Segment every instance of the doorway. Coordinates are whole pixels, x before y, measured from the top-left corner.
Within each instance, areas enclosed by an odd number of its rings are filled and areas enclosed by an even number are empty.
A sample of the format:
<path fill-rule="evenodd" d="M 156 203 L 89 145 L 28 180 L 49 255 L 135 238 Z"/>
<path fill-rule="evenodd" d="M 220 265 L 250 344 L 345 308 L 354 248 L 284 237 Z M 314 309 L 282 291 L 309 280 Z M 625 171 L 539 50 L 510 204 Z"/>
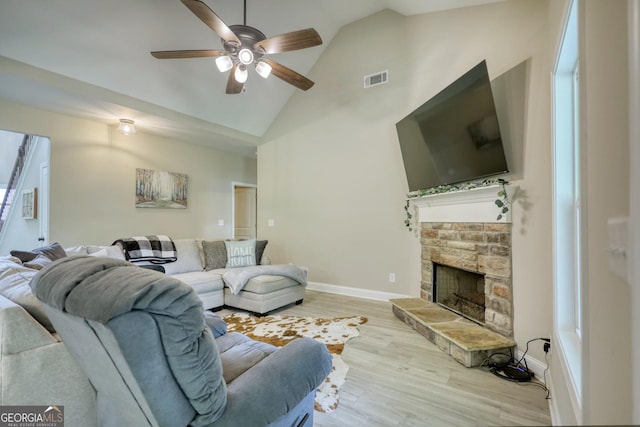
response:
<path fill-rule="evenodd" d="M 233 220 L 232 228 L 233 232 L 233 238 L 237 240 L 255 239 L 257 235 L 257 185 L 251 184 L 233 182 L 232 216 Z"/>
<path fill-rule="evenodd" d="M 0 253 L 8 253 L 10 249 L 27 246 L 34 247 L 41 246 L 48 241 L 49 207 L 49 174 L 50 142 L 48 138 L 35 135 L 0 130 L 0 196 Z"/>

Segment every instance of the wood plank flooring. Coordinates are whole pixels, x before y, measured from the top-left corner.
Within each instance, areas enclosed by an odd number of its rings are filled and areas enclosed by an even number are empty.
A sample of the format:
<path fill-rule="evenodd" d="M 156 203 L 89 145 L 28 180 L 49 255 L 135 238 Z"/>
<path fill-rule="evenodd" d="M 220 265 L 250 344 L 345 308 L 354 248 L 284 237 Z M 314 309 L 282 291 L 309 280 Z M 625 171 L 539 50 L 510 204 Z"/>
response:
<path fill-rule="evenodd" d="M 369 321 L 360 327 L 360 336 L 349 341 L 342 356 L 350 368 L 345 384 L 341 388 L 338 409 L 330 414 L 315 413 L 314 427 L 341 426 L 389 427 L 394 426 L 487 426 L 552 425 L 545 390 L 530 383 L 520 384 L 502 380 L 482 368 L 465 368 L 393 315 L 390 303 L 312 291 L 307 291 L 303 304 L 289 306 L 273 313 L 285 315 L 327 317 L 351 316 L 356 315 L 368 317 Z M 230 311 L 224 310 L 218 314 L 223 315 Z"/>

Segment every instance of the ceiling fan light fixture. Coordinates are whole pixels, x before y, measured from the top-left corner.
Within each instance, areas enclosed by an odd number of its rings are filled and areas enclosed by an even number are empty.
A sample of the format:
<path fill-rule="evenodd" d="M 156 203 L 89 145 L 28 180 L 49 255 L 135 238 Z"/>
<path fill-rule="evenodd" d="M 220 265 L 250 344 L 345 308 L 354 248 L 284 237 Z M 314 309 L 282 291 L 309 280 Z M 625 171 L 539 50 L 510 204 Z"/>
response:
<path fill-rule="evenodd" d="M 129 135 L 134 134 L 136 133 L 136 129 L 134 125 L 134 121 L 129 119 L 119 119 L 120 124 L 119 122 L 118 131 L 121 133 L 125 135 Z"/>
<path fill-rule="evenodd" d="M 238 53 L 238 58 L 241 63 L 245 65 L 251 64 L 252 63 L 254 59 L 254 55 L 252 51 L 251 50 L 247 48 L 242 48 Z"/>
<path fill-rule="evenodd" d="M 245 83 L 248 77 L 248 72 L 245 65 L 241 64 L 236 69 L 234 75 L 235 80 L 239 83 Z"/>
<path fill-rule="evenodd" d="M 264 55 L 277 54 L 309 48 L 323 44 L 322 39 L 315 29 L 309 28 L 289 32 L 267 38 L 263 32 L 246 24 L 246 0 L 244 0 L 244 23 L 235 25 L 227 26 L 220 17 L 201 0 L 182 0 L 183 4 L 198 18 L 219 36 L 224 49 L 173 50 L 169 51 L 154 51 L 150 54 L 158 59 L 200 58 L 209 57 L 216 57 L 216 65 L 221 72 L 231 71 L 227 79 L 226 94 L 237 94 L 244 91 L 244 83 L 248 77 L 247 67 L 252 63 L 258 74 L 265 78 L 272 75 L 297 88 L 306 91 L 313 86 L 314 82 L 293 70 L 273 60 L 263 58 Z"/>
<path fill-rule="evenodd" d="M 259 75 L 264 78 L 268 78 L 271 73 L 272 69 L 271 65 L 263 61 L 258 61 L 256 64 L 255 69 L 258 75 Z"/>
<path fill-rule="evenodd" d="M 219 71 L 221 72 L 225 72 L 229 70 L 233 67 L 233 62 L 230 56 L 226 55 L 222 55 L 224 56 L 218 56 L 215 60 L 216 65 Z"/>

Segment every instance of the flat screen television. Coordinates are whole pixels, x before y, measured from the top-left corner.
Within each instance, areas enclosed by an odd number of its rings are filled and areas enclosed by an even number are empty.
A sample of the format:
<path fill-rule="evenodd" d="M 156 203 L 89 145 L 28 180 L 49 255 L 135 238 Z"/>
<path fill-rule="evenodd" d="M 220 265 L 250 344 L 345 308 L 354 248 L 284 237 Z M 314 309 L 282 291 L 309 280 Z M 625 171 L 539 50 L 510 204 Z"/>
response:
<path fill-rule="evenodd" d="M 504 150 L 490 82 L 485 60 L 477 65 L 397 123 L 396 128 L 410 191 L 479 179 L 508 172 L 508 167 Z"/>

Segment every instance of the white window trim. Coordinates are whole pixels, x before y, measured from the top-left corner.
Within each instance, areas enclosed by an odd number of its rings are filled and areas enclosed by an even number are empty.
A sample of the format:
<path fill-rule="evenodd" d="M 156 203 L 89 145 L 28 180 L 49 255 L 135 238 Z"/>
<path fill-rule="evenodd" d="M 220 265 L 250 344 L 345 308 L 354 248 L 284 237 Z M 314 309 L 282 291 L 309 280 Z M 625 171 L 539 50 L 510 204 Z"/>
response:
<path fill-rule="evenodd" d="M 584 181 L 581 176 L 581 158 L 579 136 L 580 124 L 580 110 L 578 84 L 575 80 L 576 72 L 579 68 L 578 33 L 578 19 L 577 0 L 571 0 L 569 7 L 562 39 L 552 78 L 553 120 L 553 266 L 554 292 L 554 350 L 558 353 L 562 375 L 570 380 L 567 387 L 577 421 L 580 425 L 583 421 L 583 373 L 584 369 L 582 336 L 584 327 L 582 312 L 584 305 L 584 285 L 586 277 L 582 273 L 583 264 L 580 260 L 584 253 L 584 234 L 581 230 L 584 200 L 580 197 L 585 195 Z M 561 185 L 570 179 L 571 187 Z M 559 166 L 557 161 L 563 161 L 565 166 Z M 566 286 L 567 281 L 575 285 L 570 287 Z M 567 139 L 572 142 L 569 147 L 566 143 Z"/>

